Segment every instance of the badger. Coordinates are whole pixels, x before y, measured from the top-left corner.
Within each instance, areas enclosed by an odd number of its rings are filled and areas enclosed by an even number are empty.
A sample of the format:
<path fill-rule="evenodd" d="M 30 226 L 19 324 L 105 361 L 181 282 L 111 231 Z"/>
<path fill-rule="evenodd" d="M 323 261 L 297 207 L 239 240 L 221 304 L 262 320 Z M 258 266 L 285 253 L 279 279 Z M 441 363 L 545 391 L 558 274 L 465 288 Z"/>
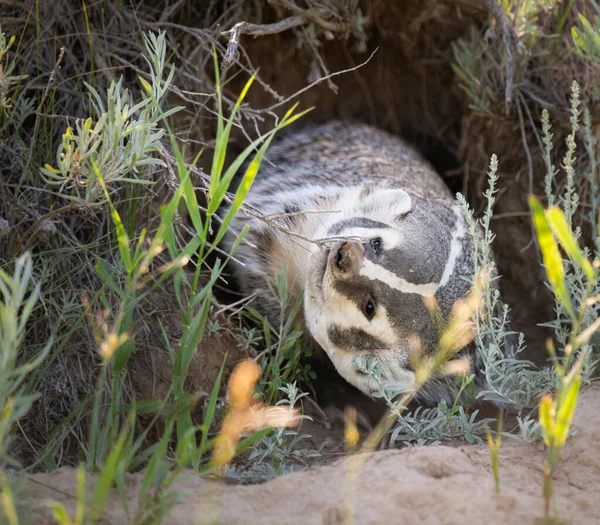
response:
<path fill-rule="evenodd" d="M 440 176 L 418 152 L 399 138 L 367 125 L 334 120 L 326 125 L 312 125 L 282 138 L 271 146 L 245 202 L 248 213 L 237 213 L 225 241 L 226 249 L 232 248 L 236 235 L 247 224 L 251 227 L 245 241 L 236 249 L 232 272 L 244 295 L 253 297 L 253 306 L 278 327 L 281 305 L 268 284 L 285 270 L 292 304 L 303 295 L 303 311 L 300 321 L 307 339 L 325 352 L 341 376 L 350 384 L 371 397 L 381 388 L 381 381 L 358 365 L 357 356 L 376 360 L 381 378 L 395 391 L 410 392 L 416 385 L 415 358 L 435 351 L 440 336 L 439 315 L 447 321 L 454 303 L 468 294 L 474 271 L 471 244 L 460 209 Z M 438 377 L 432 379 L 414 395 L 416 399 L 433 402 L 449 398 L 448 381 Z M 472 346 L 462 351 L 475 368 L 477 360 Z M 437 304 L 436 313 L 432 311 L 431 303 Z"/>

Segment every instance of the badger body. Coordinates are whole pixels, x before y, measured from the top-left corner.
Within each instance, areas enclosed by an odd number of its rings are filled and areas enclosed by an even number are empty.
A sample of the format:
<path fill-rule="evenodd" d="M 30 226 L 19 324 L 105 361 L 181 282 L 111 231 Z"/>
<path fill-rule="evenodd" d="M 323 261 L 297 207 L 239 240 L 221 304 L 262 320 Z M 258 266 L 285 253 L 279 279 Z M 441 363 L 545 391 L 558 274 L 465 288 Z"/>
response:
<path fill-rule="evenodd" d="M 379 388 L 372 376 L 357 369 L 355 360 L 358 355 L 378 359 L 383 379 L 396 389 L 408 391 L 415 386 L 415 359 L 435 351 L 439 338 L 439 315 L 432 314 L 432 305 L 436 303 L 442 318 L 447 319 L 453 304 L 468 293 L 473 272 L 470 242 L 460 210 L 439 175 L 413 148 L 398 138 L 366 125 L 336 121 L 325 125 L 312 127 L 288 135 L 271 146 L 244 204 L 264 217 L 239 212 L 232 222 L 233 230 L 239 232 L 246 223 L 251 229 L 234 255 L 243 265 L 233 262 L 233 271 L 243 293 L 252 298 L 254 307 L 278 326 L 280 303 L 270 292 L 268 283 L 285 269 L 293 302 L 304 294 L 303 322 L 307 338 L 323 349 L 344 379 L 367 394 L 372 394 Z M 434 379 L 416 395 L 423 400 L 435 401 L 448 396 L 445 380 Z M 231 247 L 236 235 L 230 233 L 226 239 L 227 248 Z M 475 357 L 469 348 L 463 352 L 475 363 Z"/>

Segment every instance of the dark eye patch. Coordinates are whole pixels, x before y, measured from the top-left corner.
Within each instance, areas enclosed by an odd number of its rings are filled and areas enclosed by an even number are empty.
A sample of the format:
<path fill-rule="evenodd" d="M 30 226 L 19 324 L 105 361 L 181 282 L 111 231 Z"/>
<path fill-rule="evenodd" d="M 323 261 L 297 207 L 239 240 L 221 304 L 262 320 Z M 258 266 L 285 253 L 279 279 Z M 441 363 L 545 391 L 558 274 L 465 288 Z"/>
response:
<path fill-rule="evenodd" d="M 365 301 L 373 296 L 375 283 L 366 277 L 362 276 L 357 276 L 351 280 L 343 279 L 336 280 L 334 283 L 335 290 L 346 298 L 355 303 L 358 309 L 362 310 L 365 304 Z"/>
<path fill-rule="evenodd" d="M 359 328 L 343 328 L 337 325 L 331 325 L 328 329 L 328 337 L 332 344 L 342 349 L 365 350 L 382 350 L 387 348 L 387 344 Z"/>

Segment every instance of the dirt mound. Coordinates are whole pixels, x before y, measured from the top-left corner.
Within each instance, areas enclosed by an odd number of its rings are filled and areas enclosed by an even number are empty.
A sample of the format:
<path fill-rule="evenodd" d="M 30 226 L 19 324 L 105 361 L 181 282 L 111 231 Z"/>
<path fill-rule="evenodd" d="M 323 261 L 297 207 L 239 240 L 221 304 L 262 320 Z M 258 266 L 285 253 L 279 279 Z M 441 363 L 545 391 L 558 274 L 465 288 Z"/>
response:
<path fill-rule="evenodd" d="M 360 461 L 360 456 L 347 457 L 333 465 L 284 476 L 262 485 L 244 486 L 228 486 L 200 479 L 188 471 L 180 477 L 174 489 L 182 495 L 165 524 L 219 523 L 302 524 L 330 525 L 346 523 L 369 524 L 392 523 L 396 524 L 523 523 L 542 523 L 543 505 L 541 484 L 544 453 L 540 445 L 506 439 L 500 454 L 500 494 L 495 493 L 489 453 L 485 446 L 427 447 L 373 453 L 367 458 L 354 483 L 349 475 L 354 461 Z M 582 393 L 575 417 L 576 434 L 569 440 L 555 475 L 556 507 L 561 523 L 582 524 L 600 522 L 600 505 L 597 500 L 597 488 L 600 484 L 600 458 L 594 451 L 600 436 L 600 387 L 591 387 Z M 60 469 L 51 473 L 35 475 L 28 487 L 33 497 L 61 500 L 73 514 L 75 506 L 75 471 L 68 469 Z M 102 523 L 117 525 L 128 522 L 115 490 Z M 135 510 L 141 474 L 127 477 L 129 508 Z M 37 524 L 52 523 L 47 517 Z"/>

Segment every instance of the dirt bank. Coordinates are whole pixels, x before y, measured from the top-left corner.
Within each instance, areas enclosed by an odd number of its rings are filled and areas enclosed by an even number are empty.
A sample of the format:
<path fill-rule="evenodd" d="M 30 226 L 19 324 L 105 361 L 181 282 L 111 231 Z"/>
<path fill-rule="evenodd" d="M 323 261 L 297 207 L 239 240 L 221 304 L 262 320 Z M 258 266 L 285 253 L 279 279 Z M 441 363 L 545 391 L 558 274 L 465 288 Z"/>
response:
<path fill-rule="evenodd" d="M 501 449 L 501 494 L 495 494 L 489 454 L 485 446 L 444 446 L 377 452 L 368 457 L 354 484 L 350 482 L 348 457 L 332 465 L 281 477 L 262 485 L 246 486 L 226 486 L 199 479 L 189 472 L 182 475 L 175 488 L 182 495 L 165 523 L 172 524 L 310 524 L 329 525 L 346 523 L 365 524 L 524 524 L 543 523 L 541 490 L 543 454 L 542 445 L 524 443 L 506 438 Z M 582 524 L 600 523 L 600 503 L 597 496 L 600 483 L 600 455 L 597 450 L 600 439 L 600 387 L 590 387 L 582 393 L 575 417 L 576 434 L 568 443 L 555 476 L 556 506 L 561 523 Z M 62 492 L 30 483 L 28 488 L 34 498 L 51 498 L 63 502 L 73 515 L 75 504 L 75 477 L 74 470 L 60 469 L 55 472 L 33 476 L 35 480 Z M 128 523 L 116 491 L 102 523 L 113 524 Z M 136 495 L 142 477 L 138 474 L 128 476 L 129 506 L 133 511 L 137 505 Z M 37 521 L 38 525 L 53 523 L 47 516 Z M 343 518 L 354 508 L 354 522 Z"/>

